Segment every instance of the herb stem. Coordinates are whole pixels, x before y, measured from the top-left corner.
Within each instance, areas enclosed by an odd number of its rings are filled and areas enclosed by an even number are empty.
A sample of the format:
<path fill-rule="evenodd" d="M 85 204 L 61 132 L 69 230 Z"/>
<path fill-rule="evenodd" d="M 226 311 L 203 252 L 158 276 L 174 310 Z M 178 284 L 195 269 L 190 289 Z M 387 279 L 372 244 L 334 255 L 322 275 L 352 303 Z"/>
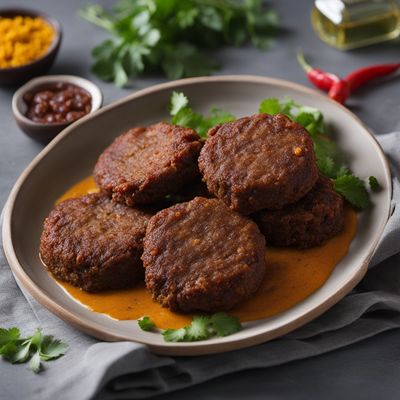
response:
<path fill-rule="evenodd" d="M 103 29 L 112 33 L 114 32 L 114 26 L 113 22 L 109 19 L 107 19 L 96 14 L 95 9 L 91 8 L 86 8 L 88 9 L 84 9 L 78 10 L 78 16 L 91 23 L 99 27 L 103 28 Z"/>

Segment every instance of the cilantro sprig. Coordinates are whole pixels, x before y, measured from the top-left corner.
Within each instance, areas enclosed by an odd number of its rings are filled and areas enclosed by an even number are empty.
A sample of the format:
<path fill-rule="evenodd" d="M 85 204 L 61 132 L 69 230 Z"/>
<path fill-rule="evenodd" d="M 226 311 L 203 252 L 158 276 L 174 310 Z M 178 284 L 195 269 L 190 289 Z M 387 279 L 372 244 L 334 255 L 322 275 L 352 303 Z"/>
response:
<path fill-rule="evenodd" d="M 188 106 L 189 100 L 183 93 L 174 91 L 171 96 L 170 107 L 171 123 L 177 125 L 188 127 L 194 129 L 202 137 L 207 137 L 207 131 L 212 127 L 218 124 L 232 121 L 236 118 L 232 114 L 226 111 L 215 108 L 212 108 L 209 116 L 205 116 L 199 113 L 194 112 L 192 108 Z"/>
<path fill-rule="evenodd" d="M 28 367 L 35 373 L 39 373 L 43 368 L 42 362 L 49 361 L 61 357 L 67 350 L 67 345 L 49 335 L 43 335 L 41 329 L 37 329 L 33 336 L 25 337 L 21 337 L 20 330 L 16 326 L 8 329 L 0 328 L 0 355 L 7 361 L 13 363 L 24 363 L 29 362 Z"/>
<path fill-rule="evenodd" d="M 324 175 L 331 178 L 335 190 L 339 193 L 351 204 L 355 207 L 361 209 L 367 208 L 370 204 L 369 193 L 366 186 L 366 182 L 353 174 L 345 164 L 345 157 L 343 152 L 326 132 L 323 114 L 316 108 L 301 105 L 289 98 L 282 100 L 275 98 L 266 98 L 260 102 L 258 112 L 274 115 L 279 113 L 287 115 L 291 119 L 304 127 L 308 132 L 312 140 L 319 170 Z M 189 105 L 189 99 L 182 93 L 172 92 L 170 108 L 171 123 L 193 128 L 203 137 L 207 137 L 207 130 L 218 124 L 234 120 L 235 116 L 228 112 L 213 108 L 209 117 L 195 112 Z M 376 177 L 372 176 L 367 180 L 372 191 L 379 191 L 381 187 Z"/>
<path fill-rule="evenodd" d="M 107 31 L 112 36 L 93 49 L 92 54 L 95 61 L 92 69 L 95 74 L 106 81 L 114 81 L 117 86 L 125 86 L 128 80 L 148 72 L 162 70 L 169 79 L 176 79 L 187 76 L 208 75 L 219 66 L 204 53 L 203 49 L 213 49 L 226 45 L 241 46 L 250 40 L 255 47 L 266 49 L 271 38 L 275 34 L 278 23 L 277 14 L 266 7 L 263 0 L 122 0 L 108 12 L 99 5 L 89 5 L 78 12 L 81 17 Z"/>
<path fill-rule="evenodd" d="M 350 203 L 357 208 L 364 209 L 370 205 L 370 201 L 368 192 L 366 188 L 365 182 L 356 176 L 351 174 L 345 174 L 333 179 L 333 184 L 335 191 L 339 193 Z"/>
<path fill-rule="evenodd" d="M 224 337 L 240 331 L 242 327 L 238 318 L 223 312 L 219 312 L 208 316 L 200 315 L 194 316 L 190 325 L 176 329 L 167 329 L 162 332 L 165 341 L 170 342 L 189 342 L 205 340 L 217 336 Z M 147 326 L 142 324 L 144 320 L 151 324 L 151 329 L 155 327 L 154 322 L 147 316 L 146 316 L 137 321 L 139 326 L 142 330 L 148 331 Z"/>
<path fill-rule="evenodd" d="M 148 316 L 144 316 L 138 320 L 138 324 L 141 329 L 145 331 L 149 331 L 155 328 L 155 324 Z"/>
<path fill-rule="evenodd" d="M 372 191 L 377 192 L 381 190 L 382 188 L 376 177 L 372 176 L 370 176 L 369 179 L 369 184 Z"/>

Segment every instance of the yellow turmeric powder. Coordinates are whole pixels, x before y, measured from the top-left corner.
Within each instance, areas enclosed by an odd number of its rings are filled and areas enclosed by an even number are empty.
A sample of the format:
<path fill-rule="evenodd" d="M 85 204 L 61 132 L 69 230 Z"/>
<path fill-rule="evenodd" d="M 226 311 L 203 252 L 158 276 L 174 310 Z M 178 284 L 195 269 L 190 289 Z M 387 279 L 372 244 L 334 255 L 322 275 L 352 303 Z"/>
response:
<path fill-rule="evenodd" d="M 35 18 L 22 16 L 18 16 L 13 18 L 0 17 L 0 68 L 11 68 L 21 66 L 32 62 L 42 57 L 48 50 L 54 38 L 55 33 L 53 27 L 46 21 L 42 18 L 38 17 Z"/>

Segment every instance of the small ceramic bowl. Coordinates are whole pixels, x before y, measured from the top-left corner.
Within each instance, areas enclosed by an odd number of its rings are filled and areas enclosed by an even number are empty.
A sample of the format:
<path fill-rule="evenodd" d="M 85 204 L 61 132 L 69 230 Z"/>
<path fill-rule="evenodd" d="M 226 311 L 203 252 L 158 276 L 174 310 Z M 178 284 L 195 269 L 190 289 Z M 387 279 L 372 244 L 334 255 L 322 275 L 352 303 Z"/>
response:
<path fill-rule="evenodd" d="M 19 16 L 40 17 L 47 21 L 53 28 L 55 33 L 53 41 L 48 50 L 42 57 L 30 63 L 18 67 L 8 68 L 0 68 L 0 86 L 10 86 L 19 84 L 32 78 L 32 77 L 45 74 L 49 70 L 53 64 L 60 47 L 62 36 L 62 32 L 60 24 L 55 18 L 51 17 L 44 13 L 22 8 L 5 8 L 0 10 L 0 17 L 14 17 Z"/>
<path fill-rule="evenodd" d="M 61 82 L 73 84 L 80 87 L 85 90 L 90 94 L 92 101 L 92 105 L 89 114 L 99 109 L 102 105 L 103 98 L 102 93 L 98 86 L 86 79 L 77 76 L 67 75 L 49 75 L 32 79 L 16 91 L 12 100 L 12 109 L 15 120 L 22 131 L 32 138 L 42 143 L 47 143 L 66 127 L 74 122 L 48 123 L 36 122 L 26 117 L 27 105 L 23 98 L 24 94 L 35 89 L 49 84 Z"/>

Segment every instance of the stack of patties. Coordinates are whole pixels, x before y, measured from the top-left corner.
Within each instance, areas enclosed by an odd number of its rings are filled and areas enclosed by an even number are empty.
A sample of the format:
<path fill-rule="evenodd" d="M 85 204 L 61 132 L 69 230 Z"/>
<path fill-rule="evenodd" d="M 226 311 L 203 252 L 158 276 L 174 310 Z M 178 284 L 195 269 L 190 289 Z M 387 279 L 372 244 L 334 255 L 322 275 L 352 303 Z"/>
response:
<path fill-rule="evenodd" d="M 342 197 L 335 192 L 329 179 L 319 175 L 312 141 L 304 128 L 284 115 L 280 114 L 273 116 L 266 114 L 260 114 L 243 118 L 214 127 L 208 133 L 208 138 L 201 152 L 199 166 L 209 191 L 234 210 L 253 217 L 266 237 L 268 244 L 279 246 L 295 246 L 303 248 L 314 246 L 335 235 L 343 229 L 344 219 Z"/>

